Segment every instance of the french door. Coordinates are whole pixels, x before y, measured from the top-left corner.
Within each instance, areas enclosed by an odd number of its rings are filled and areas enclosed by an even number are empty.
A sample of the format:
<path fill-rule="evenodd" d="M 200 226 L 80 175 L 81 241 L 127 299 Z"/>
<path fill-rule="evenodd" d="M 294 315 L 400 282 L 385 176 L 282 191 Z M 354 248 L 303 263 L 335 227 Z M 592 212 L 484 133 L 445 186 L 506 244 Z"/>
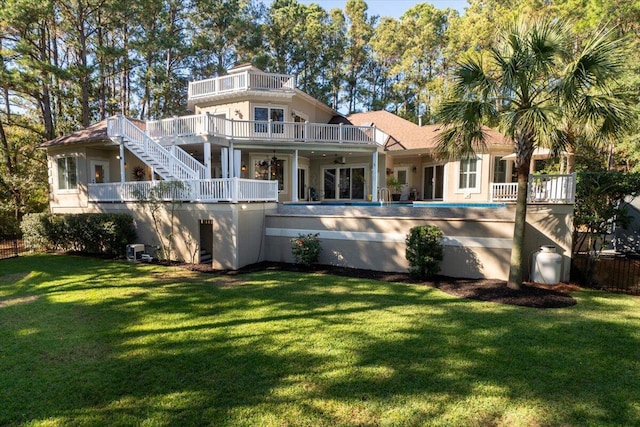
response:
<path fill-rule="evenodd" d="M 434 165 L 424 167 L 423 200 L 442 200 L 444 191 L 444 165 Z"/>

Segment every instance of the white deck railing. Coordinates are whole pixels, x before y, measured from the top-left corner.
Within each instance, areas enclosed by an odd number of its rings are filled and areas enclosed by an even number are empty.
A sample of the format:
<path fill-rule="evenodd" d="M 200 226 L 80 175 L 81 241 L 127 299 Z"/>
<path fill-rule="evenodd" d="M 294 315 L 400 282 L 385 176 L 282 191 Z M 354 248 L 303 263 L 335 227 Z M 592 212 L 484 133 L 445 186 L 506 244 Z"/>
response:
<path fill-rule="evenodd" d="M 547 174 L 538 174 L 529 176 L 527 203 L 556 203 L 560 204 L 567 203 L 575 203 L 576 181 L 576 173 L 572 174 L 559 174 L 555 175 Z"/>
<path fill-rule="evenodd" d="M 516 201 L 517 197 L 517 183 L 492 183 L 491 186 L 491 196 L 490 194 L 491 201 L 498 202 L 512 201 Z"/>
<path fill-rule="evenodd" d="M 527 203 L 541 203 L 570 204 L 575 203 L 576 173 L 572 174 L 532 174 L 529 178 Z M 516 201 L 517 197 L 517 183 L 492 183 L 490 197 L 493 202 L 507 202 Z"/>
<path fill-rule="evenodd" d="M 307 142 L 365 144 L 374 145 L 384 143 L 384 135 L 377 135 L 381 132 L 373 126 L 358 126 L 338 124 L 301 123 L 297 122 L 253 121 L 241 121 L 205 114 L 179 117 L 147 122 L 147 132 L 150 137 L 160 140 L 169 139 L 178 143 L 180 137 L 205 135 L 232 140 L 252 141 Z"/>
<path fill-rule="evenodd" d="M 188 88 L 188 100 L 195 99 L 242 91 L 253 90 L 287 92 L 293 91 L 296 87 L 295 76 L 282 74 L 268 73 L 258 73 L 246 71 L 241 73 L 236 73 L 204 80 L 190 82 Z"/>
<path fill-rule="evenodd" d="M 181 186 L 167 186 L 154 195 L 157 199 L 167 201 L 204 202 L 247 202 L 278 201 L 278 181 L 255 180 L 236 178 L 227 178 L 225 179 L 193 180 L 183 181 Z M 133 202 L 145 200 L 149 200 L 152 194 L 152 189 L 170 181 L 142 181 L 138 182 L 88 184 L 88 196 L 90 202 Z"/>

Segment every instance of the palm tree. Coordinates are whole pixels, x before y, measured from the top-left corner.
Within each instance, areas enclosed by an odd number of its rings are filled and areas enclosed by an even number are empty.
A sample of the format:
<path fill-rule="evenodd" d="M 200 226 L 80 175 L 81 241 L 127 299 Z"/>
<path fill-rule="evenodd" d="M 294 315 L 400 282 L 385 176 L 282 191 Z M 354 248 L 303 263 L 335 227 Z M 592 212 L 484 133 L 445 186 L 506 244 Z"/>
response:
<path fill-rule="evenodd" d="M 532 156 L 535 148 L 544 147 L 559 151 L 568 139 L 562 124 L 568 117 L 579 126 L 600 127 L 603 131 L 612 132 L 623 124 L 625 114 L 613 92 L 615 79 L 623 69 L 622 43 L 612 37 L 612 32 L 607 30 L 598 31 L 579 53 L 573 53 L 576 45 L 567 25 L 555 20 L 543 20 L 527 21 L 520 18 L 505 30 L 485 55 L 478 54 L 459 63 L 454 75 L 453 98 L 443 103 L 439 113 L 440 120 L 445 125 L 439 141 L 439 151 L 442 156 L 452 159 L 469 157 L 484 145 L 483 124 L 496 126 L 514 141 L 518 182 L 518 190 L 508 286 L 519 290 L 523 280 L 523 252 L 527 203 L 527 187 Z"/>

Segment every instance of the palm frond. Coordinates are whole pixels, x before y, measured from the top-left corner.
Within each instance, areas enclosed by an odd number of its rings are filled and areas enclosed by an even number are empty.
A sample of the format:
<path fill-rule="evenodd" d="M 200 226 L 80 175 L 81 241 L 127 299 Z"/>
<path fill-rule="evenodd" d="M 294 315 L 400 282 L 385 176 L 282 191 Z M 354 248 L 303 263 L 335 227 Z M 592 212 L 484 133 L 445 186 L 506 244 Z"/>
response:
<path fill-rule="evenodd" d="M 437 137 L 436 157 L 445 160 L 453 160 L 473 157 L 477 151 L 483 151 L 486 147 L 486 137 L 482 125 L 478 124 L 473 125 L 469 124 L 457 124 L 447 126 Z"/>
<path fill-rule="evenodd" d="M 588 41 L 579 56 L 566 67 L 561 86 L 563 97 L 570 102 L 579 98 L 581 93 L 585 93 L 594 88 L 601 88 L 608 91 L 625 67 L 624 61 L 625 45 L 623 41 L 615 38 L 612 29 L 601 29 Z"/>
<path fill-rule="evenodd" d="M 630 129 L 635 118 L 633 113 L 621 96 L 605 94 L 594 94 L 583 97 L 576 110 L 576 115 L 582 122 L 585 127 L 593 128 L 597 134 L 606 137 L 622 134 Z"/>
<path fill-rule="evenodd" d="M 489 96 L 494 87 L 494 82 L 486 72 L 483 66 L 483 58 L 479 56 L 477 57 L 467 57 L 463 62 L 459 63 L 456 71 L 454 77 L 456 85 L 454 89 L 456 96 L 461 97 L 468 97 L 472 95 L 482 98 Z"/>

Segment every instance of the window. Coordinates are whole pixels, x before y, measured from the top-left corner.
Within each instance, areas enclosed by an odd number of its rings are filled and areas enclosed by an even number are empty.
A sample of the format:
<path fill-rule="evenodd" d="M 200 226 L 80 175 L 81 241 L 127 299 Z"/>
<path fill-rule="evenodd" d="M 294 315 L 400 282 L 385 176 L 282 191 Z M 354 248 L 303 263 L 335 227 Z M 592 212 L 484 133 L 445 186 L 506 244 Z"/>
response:
<path fill-rule="evenodd" d="M 409 176 L 409 168 L 407 167 L 395 167 L 394 170 L 394 174 L 397 180 L 400 185 L 407 185 L 409 182 L 408 178 Z"/>
<path fill-rule="evenodd" d="M 57 159 L 58 190 L 68 191 L 71 190 L 77 190 L 77 178 L 76 161 L 76 157 L 69 156 L 71 157 L 61 157 Z"/>
<path fill-rule="evenodd" d="M 503 160 L 499 157 L 494 157 L 494 173 L 493 182 L 498 183 L 504 183 L 508 182 L 507 179 L 507 161 Z"/>
<path fill-rule="evenodd" d="M 470 158 L 468 159 L 464 159 L 460 161 L 459 170 L 459 184 L 458 188 L 461 190 L 479 190 L 479 169 L 480 160 L 477 158 Z"/>
<path fill-rule="evenodd" d="M 252 157 L 254 169 L 253 179 L 264 180 L 278 180 L 278 192 L 284 192 L 285 186 L 285 181 L 286 159 L 277 158 L 275 155 L 271 158 L 266 158 Z"/>
<path fill-rule="evenodd" d="M 284 127 L 280 122 L 284 122 L 284 108 L 256 107 L 254 109 L 254 120 L 258 122 L 267 122 L 271 119 L 271 133 L 284 133 Z M 268 123 L 255 123 L 254 128 L 255 132 L 262 133 L 268 133 Z"/>

